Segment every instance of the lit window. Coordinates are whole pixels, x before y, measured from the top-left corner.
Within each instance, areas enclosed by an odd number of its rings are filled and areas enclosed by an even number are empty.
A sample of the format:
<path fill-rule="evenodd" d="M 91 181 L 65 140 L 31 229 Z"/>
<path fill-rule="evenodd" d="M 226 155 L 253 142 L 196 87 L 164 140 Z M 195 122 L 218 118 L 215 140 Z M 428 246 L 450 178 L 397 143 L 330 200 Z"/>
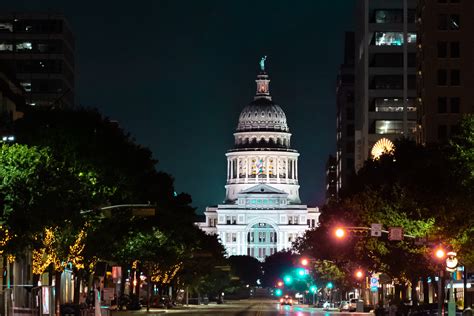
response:
<path fill-rule="evenodd" d="M 20 84 L 24 89 L 27 92 L 31 92 L 31 82 L 21 82 Z"/>
<path fill-rule="evenodd" d="M 30 42 L 20 42 L 22 43 L 17 43 L 16 45 L 16 49 L 17 51 L 32 50 L 32 43 Z"/>
<path fill-rule="evenodd" d="M 375 133 L 378 134 L 402 134 L 403 132 L 403 121 L 399 120 L 379 120 L 375 122 Z M 407 124 L 407 128 L 409 132 L 414 132 L 416 127 L 416 122 L 414 121 L 408 121 Z"/>
<path fill-rule="evenodd" d="M 401 46 L 403 43 L 403 33 L 399 32 L 376 32 L 375 35 L 375 45 L 378 46 Z"/>
<path fill-rule="evenodd" d="M 379 98 L 375 99 L 375 111 L 378 112 L 400 112 L 404 111 L 404 107 L 403 98 Z M 414 104 L 414 99 L 407 99 L 406 101 L 407 111 L 411 112 L 416 111 L 416 108 Z"/>
<path fill-rule="evenodd" d="M 13 44 L 5 43 L 0 43 L 0 51 L 13 51 Z"/>
<path fill-rule="evenodd" d="M 11 32 L 13 32 L 13 25 L 12 23 L 8 23 L 2 22 L 4 23 L 0 23 L 0 31 L 3 30 L 7 30 Z"/>

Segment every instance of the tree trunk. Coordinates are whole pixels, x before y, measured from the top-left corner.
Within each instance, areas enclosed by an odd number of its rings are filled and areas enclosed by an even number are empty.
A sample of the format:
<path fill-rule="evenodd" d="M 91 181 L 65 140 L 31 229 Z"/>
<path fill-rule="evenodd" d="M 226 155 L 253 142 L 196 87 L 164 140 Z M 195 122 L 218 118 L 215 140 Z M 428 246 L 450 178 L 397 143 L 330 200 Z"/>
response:
<path fill-rule="evenodd" d="M 82 278 L 82 270 L 80 273 L 79 271 L 75 273 L 74 282 L 74 292 L 73 299 L 74 304 L 79 304 L 80 294 L 80 285 Z"/>

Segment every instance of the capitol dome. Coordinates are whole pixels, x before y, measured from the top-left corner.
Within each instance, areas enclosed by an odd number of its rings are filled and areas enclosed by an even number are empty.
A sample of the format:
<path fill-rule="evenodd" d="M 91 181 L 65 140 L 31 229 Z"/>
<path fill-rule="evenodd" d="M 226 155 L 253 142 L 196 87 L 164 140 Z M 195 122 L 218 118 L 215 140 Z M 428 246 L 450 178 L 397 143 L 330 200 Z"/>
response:
<path fill-rule="evenodd" d="M 238 132 L 253 131 L 275 131 L 288 132 L 289 130 L 286 120 L 286 116 L 280 106 L 274 103 L 267 97 L 260 97 L 262 98 L 257 98 L 244 108 L 241 113 L 236 131 Z"/>

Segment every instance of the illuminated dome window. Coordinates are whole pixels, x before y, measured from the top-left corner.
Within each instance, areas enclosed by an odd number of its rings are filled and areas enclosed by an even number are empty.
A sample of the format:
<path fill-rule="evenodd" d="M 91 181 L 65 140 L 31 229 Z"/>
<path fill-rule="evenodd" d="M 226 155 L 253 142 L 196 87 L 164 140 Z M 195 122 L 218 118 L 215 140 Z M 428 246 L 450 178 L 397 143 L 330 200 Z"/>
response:
<path fill-rule="evenodd" d="M 376 142 L 372 148 L 371 153 L 371 154 L 374 159 L 378 159 L 382 154 L 392 152 L 395 148 L 393 142 L 386 138 L 382 138 Z"/>

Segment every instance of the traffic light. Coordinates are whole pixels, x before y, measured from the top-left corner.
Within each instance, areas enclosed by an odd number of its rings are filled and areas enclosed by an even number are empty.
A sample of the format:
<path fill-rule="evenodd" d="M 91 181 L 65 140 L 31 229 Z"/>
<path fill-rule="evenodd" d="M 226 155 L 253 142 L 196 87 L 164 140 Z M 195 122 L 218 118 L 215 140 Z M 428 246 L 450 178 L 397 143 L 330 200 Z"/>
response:
<path fill-rule="evenodd" d="M 293 278 L 289 275 L 285 275 L 283 279 L 284 283 L 287 285 L 291 284 L 293 280 Z"/>
<path fill-rule="evenodd" d="M 278 289 L 275 290 L 275 295 L 277 296 L 281 296 L 282 294 L 282 290 L 278 288 Z"/>
<path fill-rule="evenodd" d="M 300 261 L 301 265 L 304 266 L 308 266 L 309 262 L 310 261 L 306 258 L 302 258 Z"/>
<path fill-rule="evenodd" d="M 332 289 L 333 287 L 333 283 L 332 282 L 328 282 L 326 286 L 328 289 Z"/>
<path fill-rule="evenodd" d="M 303 268 L 299 268 L 296 270 L 296 274 L 299 276 L 297 277 L 303 277 L 307 274 L 307 270 Z"/>
<path fill-rule="evenodd" d="M 283 286 L 283 282 L 282 281 L 278 281 L 277 284 L 278 287 L 282 287 Z"/>
<path fill-rule="evenodd" d="M 317 286 L 315 285 L 311 285 L 309 290 L 310 290 L 311 293 L 316 293 L 317 289 Z"/>

